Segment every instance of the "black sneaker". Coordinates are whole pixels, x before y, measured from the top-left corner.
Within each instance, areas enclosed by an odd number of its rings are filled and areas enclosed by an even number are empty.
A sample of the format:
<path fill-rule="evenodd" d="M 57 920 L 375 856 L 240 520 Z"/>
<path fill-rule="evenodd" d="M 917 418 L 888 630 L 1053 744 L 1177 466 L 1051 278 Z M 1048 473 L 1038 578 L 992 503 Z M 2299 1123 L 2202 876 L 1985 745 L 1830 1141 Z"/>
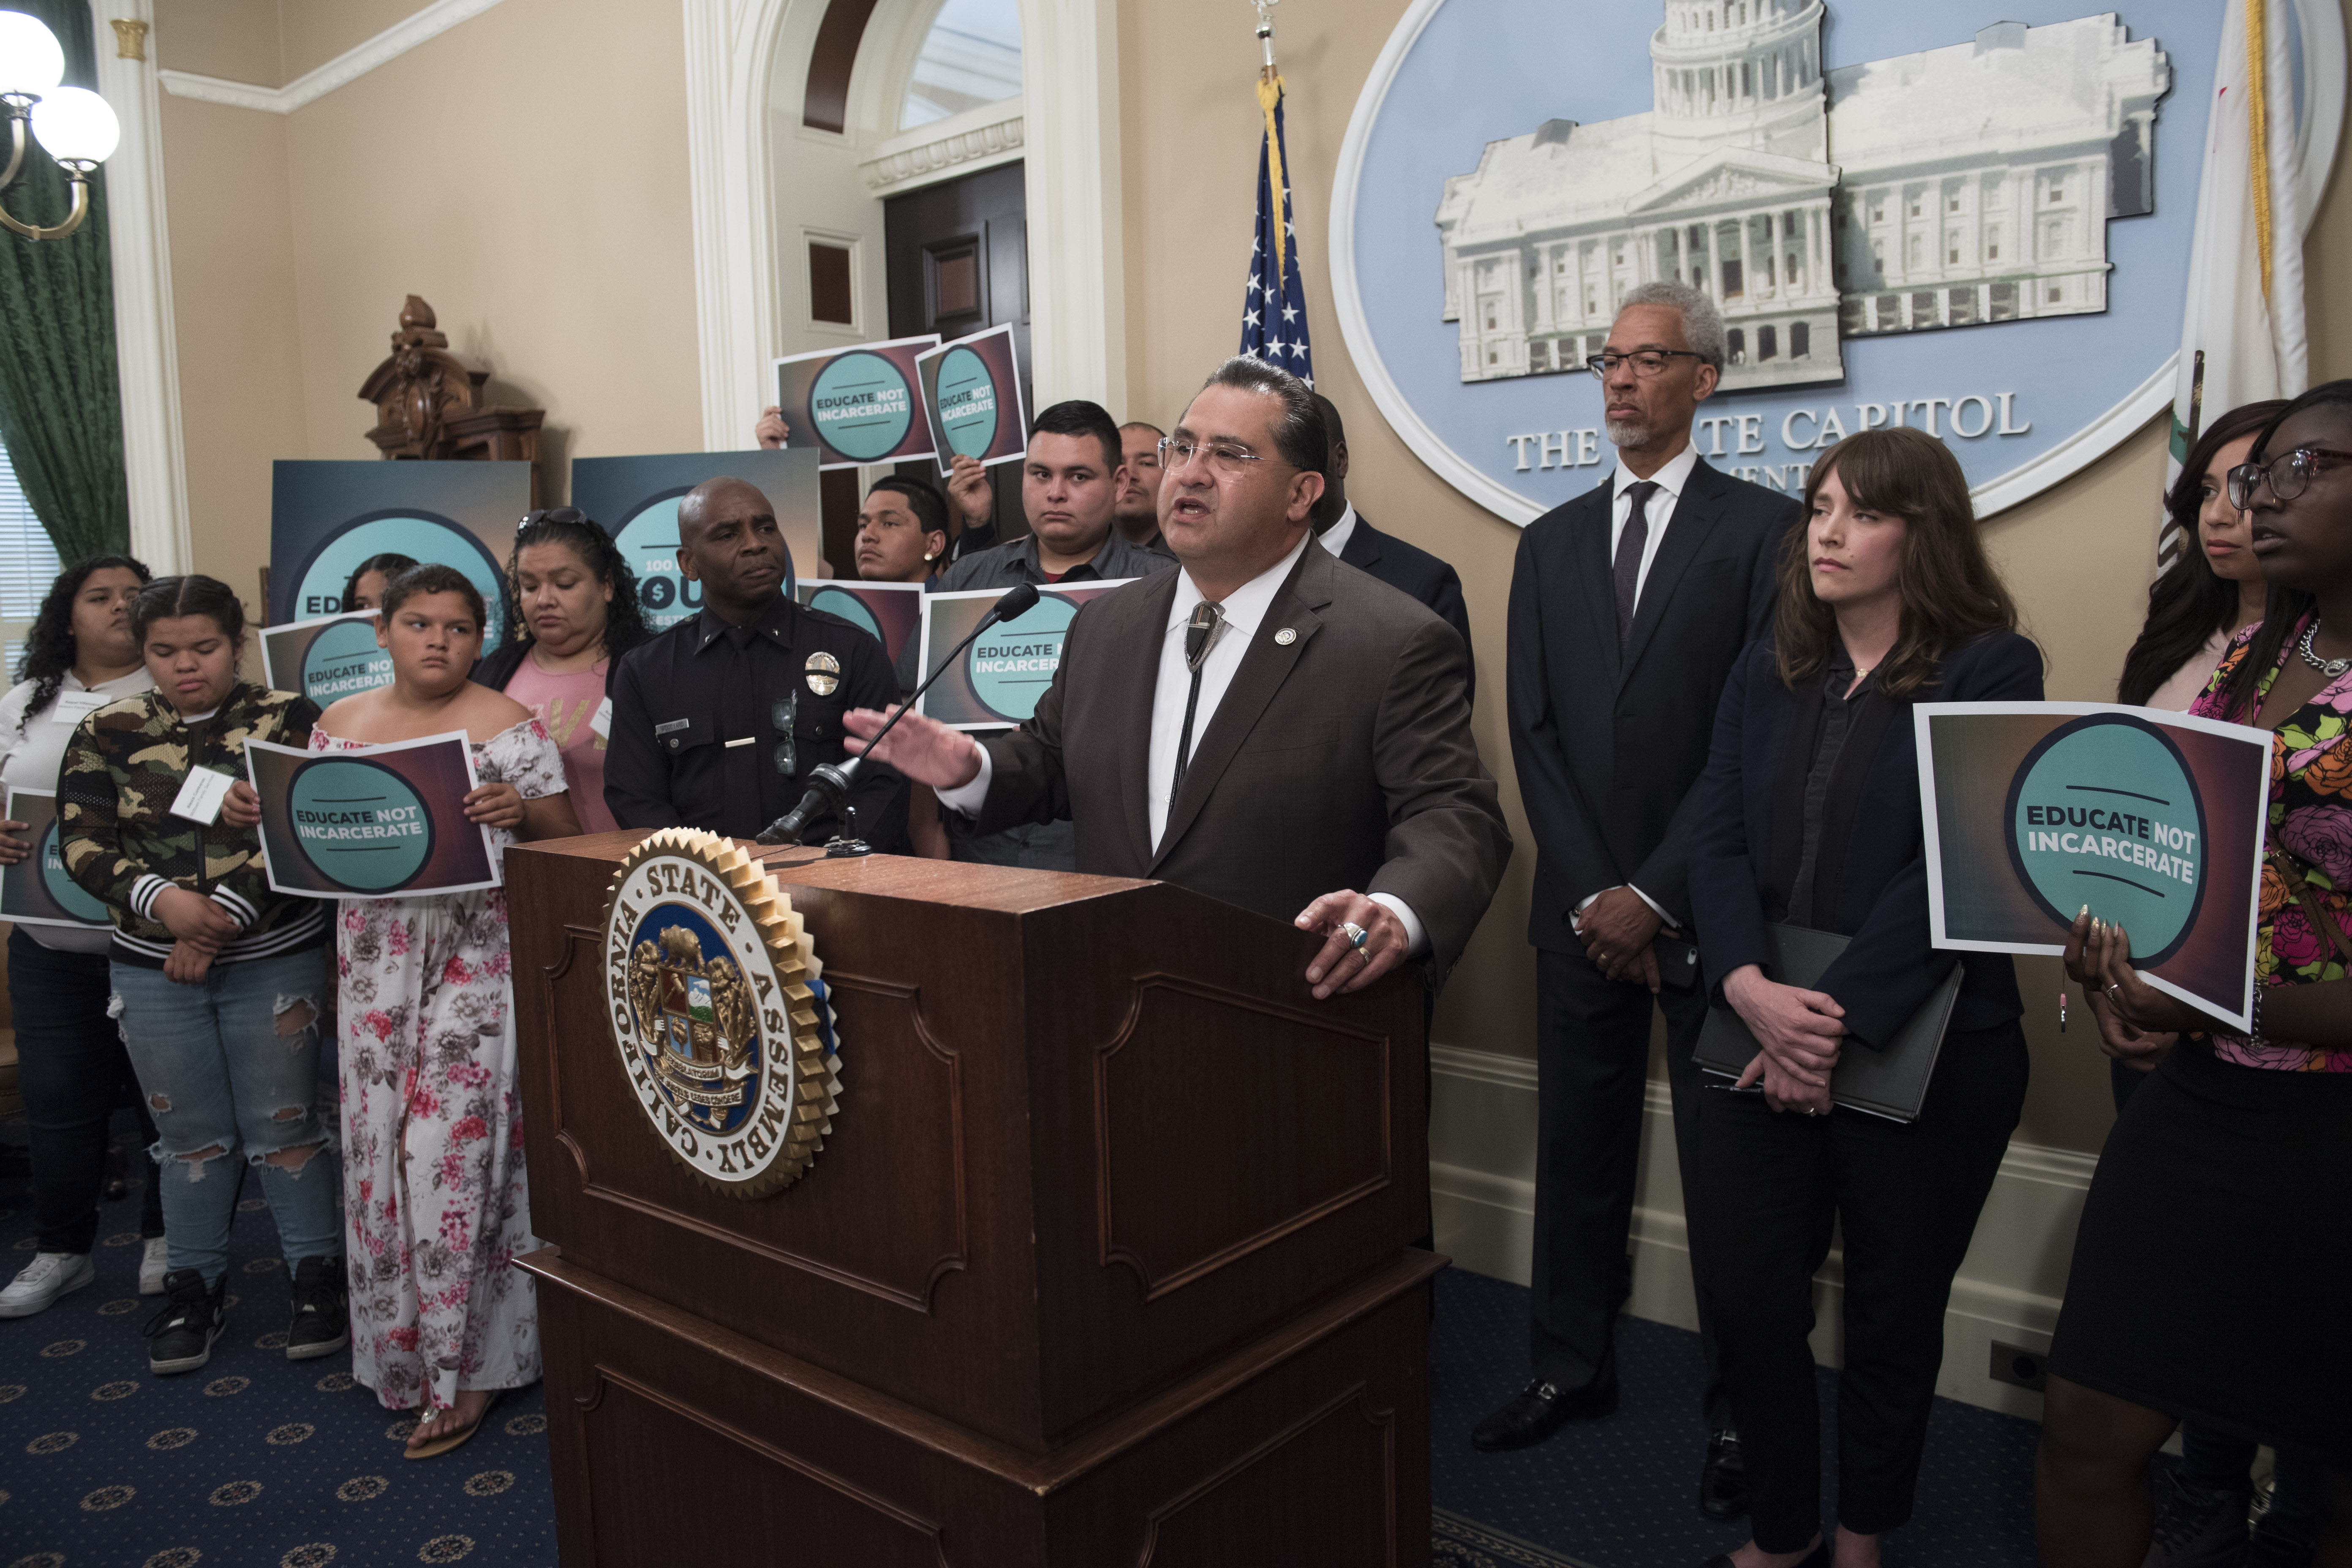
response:
<path fill-rule="evenodd" d="M 2155 1475 L 2155 1519 L 2147 1568 L 2228 1568 L 2238 1563 L 2247 1548 L 2250 1488 L 2210 1489 L 2190 1479 L 2177 1468 L 2166 1468 Z"/>
<path fill-rule="evenodd" d="M 329 1355 L 349 1344 L 344 1261 L 341 1256 L 305 1258 L 297 1265 L 291 1287 L 293 1313 L 288 1332 L 285 1354 L 289 1360 L 302 1360 Z"/>
<path fill-rule="evenodd" d="M 150 1370 L 159 1375 L 179 1374 L 200 1369 L 207 1363 L 213 1343 L 225 1329 L 225 1274 L 221 1286 L 207 1288 L 199 1271 L 192 1268 L 170 1272 L 164 1282 L 165 1307 L 142 1331 L 151 1340 Z"/>

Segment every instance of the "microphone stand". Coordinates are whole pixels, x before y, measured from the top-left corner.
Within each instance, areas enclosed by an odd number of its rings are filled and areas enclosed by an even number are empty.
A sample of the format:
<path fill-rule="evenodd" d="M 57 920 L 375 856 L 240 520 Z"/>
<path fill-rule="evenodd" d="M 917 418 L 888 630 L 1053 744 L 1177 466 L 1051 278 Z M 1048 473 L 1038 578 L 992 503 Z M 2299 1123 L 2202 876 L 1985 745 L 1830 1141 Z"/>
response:
<path fill-rule="evenodd" d="M 855 808 L 845 805 L 866 758 L 940 676 L 945 673 L 977 638 L 997 625 L 1017 619 L 1036 604 L 1039 595 L 1035 585 L 1024 583 L 1004 593 L 971 633 L 958 643 L 915 690 L 903 700 L 860 754 L 841 764 L 823 763 L 812 770 L 803 801 L 760 833 L 755 842 L 765 845 L 796 844 L 806 824 L 819 816 L 845 814 L 845 830 L 825 845 L 825 858 L 851 858 L 872 854 L 872 847 L 856 836 Z"/>

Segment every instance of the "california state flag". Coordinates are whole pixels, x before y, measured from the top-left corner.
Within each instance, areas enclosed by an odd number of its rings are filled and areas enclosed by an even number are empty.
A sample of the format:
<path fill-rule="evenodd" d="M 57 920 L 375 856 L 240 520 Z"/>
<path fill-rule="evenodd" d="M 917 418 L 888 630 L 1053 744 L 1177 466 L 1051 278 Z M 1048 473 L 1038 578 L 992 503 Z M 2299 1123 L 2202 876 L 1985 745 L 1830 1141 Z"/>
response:
<path fill-rule="evenodd" d="M 2294 396 L 2307 389 L 2302 204 L 2289 39 L 2294 25 L 2290 0 L 2228 0 L 2203 162 L 2188 285 L 2167 478 L 2168 491 L 2206 416 L 2257 400 Z M 2168 563 L 2181 546 L 2167 520 L 2159 554 Z"/>

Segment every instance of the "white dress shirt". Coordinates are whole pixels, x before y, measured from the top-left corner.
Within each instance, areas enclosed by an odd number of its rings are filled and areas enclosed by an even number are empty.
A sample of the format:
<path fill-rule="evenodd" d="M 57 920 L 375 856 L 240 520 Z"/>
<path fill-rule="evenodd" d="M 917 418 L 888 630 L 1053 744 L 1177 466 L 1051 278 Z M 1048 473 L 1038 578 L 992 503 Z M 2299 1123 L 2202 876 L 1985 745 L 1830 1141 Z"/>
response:
<path fill-rule="evenodd" d="M 1181 567 L 1160 654 L 1147 762 L 1149 833 L 1155 847 L 1161 842 L 1169 820 L 1173 776 L 1192 677 L 1186 662 L 1184 633 L 1195 605 L 1206 597 Z M 1226 628 L 1214 643 L 1201 668 L 1201 688 L 1193 716 L 1192 752 L 1196 752 L 1251 643 L 1258 637 L 1274 597 L 1315 534 L 1307 533 L 1277 563 L 1227 595 L 1222 603 Z M 980 772 L 967 785 L 938 792 L 940 805 L 968 816 L 977 816 L 992 777 L 992 760 L 985 747 L 980 747 Z M 1385 893 L 1369 896 L 1396 915 L 1403 927 L 1412 954 L 1426 951 L 1426 931 L 1418 917 L 1402 900 Z M 1335 528 L 1352 524 L 1352 510 Z"/>
<path fill-rule="evenodd" d="M 1644 509 L 1647 532 L 1637 575 L 1635 598 L 1638 602 L 1679 499 L 1699 458 L 1696 447 L 1689 445 L 1649 479 L 1661 488 L 1650 495 Z M 1640 480 L 1621 460 L 1612 476 L 1612 510 L 1608 558 L 1613 569 L 1618 546 L 1631 513 L 1632 502 L 1626 493 L 1629 487 Z"/>
<path fill-rule="evenodd" d="M 1358 515 L 1351 502 L 1347 502 L 1339 519 L 1316 538 L 1336 558 L 1341 556 L 1358 521 Z"/>

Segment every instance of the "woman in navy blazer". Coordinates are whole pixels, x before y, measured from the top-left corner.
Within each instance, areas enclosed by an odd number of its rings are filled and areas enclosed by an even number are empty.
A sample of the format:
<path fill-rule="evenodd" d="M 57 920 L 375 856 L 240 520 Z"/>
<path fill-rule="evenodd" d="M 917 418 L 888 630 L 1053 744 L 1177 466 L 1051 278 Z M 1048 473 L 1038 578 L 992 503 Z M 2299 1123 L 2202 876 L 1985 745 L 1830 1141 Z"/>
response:
<path fill-rule="evenodd" d="M 1720 700 L 1708 765 L 1687 805 L 1696 816 L 1688 890 L 1708 986 L 1764 1046 L 1733 1091 L 1709 1092 L 1699 1109 L 1688 1215 L 1742 1441 L 1755 1538 L 1706 1568 L 1868 1567 L 1878 1563 L 1878 1535 L 1907 1521 L 1942 1348 L 1945 1302 L 2024 1100 L 2028 1063 L 2013 966 L 2008 956 L 1932 948 L 1913 713 L 1918 701 L 2041 700 L 2042 662 L 1981 547 L 1964 476 L 1943 444 L 1914 429 L 1858 434 L 1832 447 L 1809 477 L 1806 525 L 1787 536 L 1773 634 L 1744 650 Z M 1843 1052 L 1885 1048 L 1958 962 L 1967 972 L 1920 1116 L 1907 1124 L 1832 1105 L 1829 1075 Z M 1844 1363 L 1839 1398 L 1839 1528 L 1834 1546 L 1822 1537 L 1811 1282 L 1843 1222 Z M 1767 931 L 1772 921 L 1805 926 L 1853 939 L 1812 990 L 1780 984 L 1769 973 Z"/>

